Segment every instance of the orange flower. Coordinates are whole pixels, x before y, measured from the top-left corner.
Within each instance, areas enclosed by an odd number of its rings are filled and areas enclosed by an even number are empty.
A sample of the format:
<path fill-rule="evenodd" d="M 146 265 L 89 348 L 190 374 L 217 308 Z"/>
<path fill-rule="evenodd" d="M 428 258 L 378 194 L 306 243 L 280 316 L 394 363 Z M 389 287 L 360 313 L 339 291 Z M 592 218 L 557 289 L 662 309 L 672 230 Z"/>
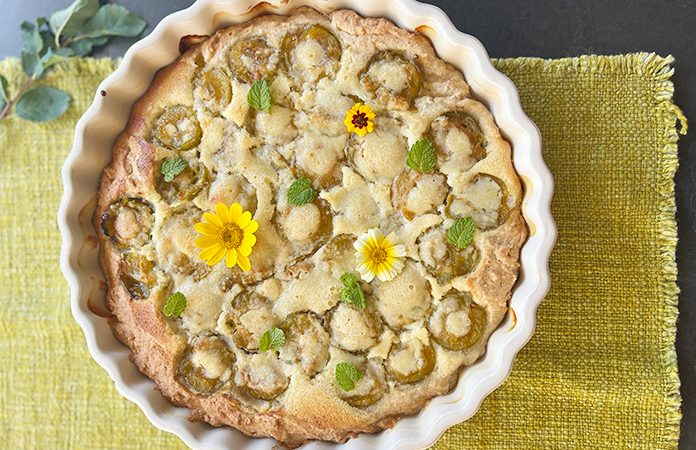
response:
<path fill-rule="evenodd" d="M 359 103 L 356 103 L 353 108 L 347 111 L 346 118 L 344 122 L 349 132 L 353 132 L 357 134 L 361 137 L 364 137 L 366 133 L 369 133 L 373 131 L 373 121 L 376 115 L 371 110 L 370 106 Z"/>

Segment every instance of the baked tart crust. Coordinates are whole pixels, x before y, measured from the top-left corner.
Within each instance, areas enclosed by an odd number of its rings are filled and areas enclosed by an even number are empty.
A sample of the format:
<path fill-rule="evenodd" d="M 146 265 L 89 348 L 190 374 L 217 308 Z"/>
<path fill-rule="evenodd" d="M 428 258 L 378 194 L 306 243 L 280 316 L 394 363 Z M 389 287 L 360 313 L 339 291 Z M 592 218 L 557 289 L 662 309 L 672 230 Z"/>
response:
<path fill-rule="evenodd" d="M 400 417 L 418 412 L 432 398 L 452 390 L 462 370 L 482 356 L 489 336 L 504 318 L 519 266 L 519 249 L 528 234 L 520 210 L 522 191 L 511 162 L 511 151 L 486 107 L 472 97 L 461 72 L 438 58 L 426 37 L 400 29 L 385 19 L 363 18 L 345 9 L 325 15 L 303 7 L 288 16 L 267 15 L 223 30 L 188 51 L 158 74 L 146 94 L 134 105 L 129 123 L 114 147 L 113 161 L 103 172 L 94 224 L 101 240 L 100 259 L 108 287 L 109 324 L 117 338 L 131 348 L 134 362 L 172 403 L 192 409 L 191 419 L 235 427 L 250 436 L 270 436 L 292 447 L 316 439 L 344 442 L 362 432 L 376 432 L 393 425 Z M 239 203 L 259 225 L 248 271 L 220 263 L 210 267 L 199 257 L 194 226 L 219 203 Z M 360 280 L 354 242 L 371 228 L 392 233 L 405 248 L 404 268 L 390 281 L 360 281 L 366 307 L 341 301 L 341 274 L 352 273 Z M 426 174 L 406 164 L 410 146 L 424 137 L 432 143 L 437 157 L 434 169 Z M 349 132 L 343 120 L 357 101 L 375 112 L 374 131 L 361 136 Z M 447 230 L 460 217 L 471 217 L 476 227 L 473 240 L 464 250 L 447 242 Z M 266 79 L 273 102 L 269 113 L 250 108 L 246 97 L 253 82 Z M 297 178 L 309 178 L 318 195 L 300 207 L 288 203 L 288 189 Z M 349 362 L 364 375 L 349 392 L 335 382 L 336 365 Z M 283 330 L 286 340 L 280 350 L 259 351 L 260 336 L 272 326 Z M 178 318 L 162 313 L 168 298 L 177 291 L 186 295 L 187 307 Z M 160 171 L 164 161 L 180 157 L 188 166 L 169 182 Z"/>

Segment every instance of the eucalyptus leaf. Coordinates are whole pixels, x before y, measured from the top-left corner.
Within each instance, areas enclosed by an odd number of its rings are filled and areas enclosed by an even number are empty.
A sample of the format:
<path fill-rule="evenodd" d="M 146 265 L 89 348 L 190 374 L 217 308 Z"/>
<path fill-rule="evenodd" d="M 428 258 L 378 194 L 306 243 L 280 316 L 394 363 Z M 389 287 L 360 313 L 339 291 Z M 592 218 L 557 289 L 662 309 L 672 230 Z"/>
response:
<path fill-rule="evenodd" d="M 65 9 L 56 11 L 50 16 L 49 25 L 51 30 L 55 36 L 58 43 L 61 37 L 66 37 L 75 36 L 92 17 L 96 14 L 99 9 L 99 0 L 77 0 Z"/>
<path fill-rule="evenodd" d="M 48 86 L 41 86 L 27 92 L 18 102 L 14 113 L 20 118 L 36 122 L 41 122 L 54 119 L 62 115 L 68 108 L 71 99 L 69 95 L 64 92 Z"/>
<path fill-rule="evenodd" d="M 53 35 L 52 35 L 50 31 L 41 31 L 40 34 L 42 38 L 43 42 L 43 49 L 50 49 L 48 48 L 55 50 L 56 48 L 55 40 Z"/>
<path fill-rule="evenodd" d="M 8 83 L 6 79 L 6 78 L 0 75 L 0 112 L 3 109 L 9 100 L 7 94 L 7 89 Z"/>
<path fill-rule="evenodd" d="M 70 48 L 62 48 L 54 51 L 53 49 L 49 48 L 47 52 L 41 57 L 40 62 L 42 65 L 44 70 L 49 67 L 57 63 L 71 59 L 74 57 L 74 50 Z"/>
<path fill-rule="evenodd" d="M 3 108 L 5 103 L 9 102 L 9 98 L 7 94 L 8 82 L 6 78 L 4 76 L 0 75 L 0 101 L 4 102 L 3 103 L 0 107 L 1 110 L 2 106 Z"/>
<path fill-rule="evenodd" d="M 46 23 L 46 18 L 38 18 L 36 25 L 34 29 L 33 36 L 34 43 L 37 53 L 40 53 L 45 47 L 43 38 L 40 30 L 44 23 Z"/>
<path fill-rule="evenodd" d="M 22 51 L 21 57 L 23 70 L 29 76 L 35 75 L 35 78 L 39 78 L 43 73 L 43 65 L 41 64 L 39 56 L 35 53 L 31 52 L 26 52 Z"/>
<path fill-rule="evenodd" d="M 53 51 L 55 55 L 62 57 L 73 57 L 75 52 L 72 48 L 64 47 L 58 49 Z"/>
<path fill-rule="evenodd" d="M 32 23 L 25 20 L 20 26 L 20 34 L 22 42 L 22 53 L 33 53 L 38 54 L 43 49 L 44 43 L 39 31 L 39 27 Z"/>
<path fill-rule="evenodd" d="M 69 48 L 73 49 L 75 56 L 83 56 L 88 55 L 92 51 L 94 47 L 98 47 L 106 44 L 109 39 L 108 35 L 95 38 L 86 37 L 79 39 L 74 40 L 68 44 L 65 48 Z"/>
<path fill-rule="evenodd" d="M 40 77 L 43 71 L 43 67 L 39 61 L 40 57 L 39 52 L 43 49 L 44 45 L 43 39 L 38 31 L 38 27 L 33 23 L 26 21 L 20 25 L 20 34 L 22 42 L 22 49 L 21 53 L 22 65 L 24 71 L 29 77 L 36 74 L 36 78 Z"/>
<path fill-rule="evenodd" d="M 36 78 L 40 77 L 43 71 L 43 67 L 39 61 L 40 57 L 39 52 L 43 49 L 44 45 L 43 39 L 38 31 L 38 27 L 33 23 L 26 21 L 20 25 L 20 34 L 22 42 L 22 49 L 21 53 L 22 65 L 24 71 L 29 77 L 36 74 Z"/>
<path fill-rule="evenodd" d="M 136 36 L 142 32 L 146 26 L 146 22 L 135 15 L 130 13 L 125 7 L 117 4 L 105 4 L 98 11 L 86 24 L 82 34 L 93 38 L 103 36 Z"/>

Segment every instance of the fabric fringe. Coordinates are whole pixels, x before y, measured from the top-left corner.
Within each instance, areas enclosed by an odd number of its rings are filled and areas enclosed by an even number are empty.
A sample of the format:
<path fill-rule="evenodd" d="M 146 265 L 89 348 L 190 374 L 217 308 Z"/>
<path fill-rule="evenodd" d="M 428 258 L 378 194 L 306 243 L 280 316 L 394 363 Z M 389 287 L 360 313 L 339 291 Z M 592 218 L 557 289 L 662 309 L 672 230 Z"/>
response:
<path fill-rule="evenodd" d="M 674 345 L 676 336 L 676 324 L 678 317 L 678 297 L 676 253 L 677 232 L 674 176 L 678 167 L 678 142 L 677 121 L 680 125 L 679 133 L 686 134 L 688 127 L 686 118 L 678 107 L 672 102 L 674 87 L 670 79 L 674 72 L 671 66 L 673 59 L 671 55 L 665 58 L 657 58 L 653 53 L 648 56 L 656 72 L 658 85 L 656 89 L 657 117 L 662 119 L 664 126 L 662 141 L 663 146 L 660 152 L 660 170 L 658 182 L 659 206 L 660 207 L 658 244 L 660 251 L 661 270 L 659 284 L 659 290 L 666 303 L 663 321 L 663 339 L 661 343 L 661 352 L 667 385 L 665 413 L 668 427 L 668 431 L 665 435 L 666 444 L 677 448 L 680 434 L 681 412 L 681 399 L 676 350 Z"/>
<path fill-rule="evenodd" d="M 612 56 L 596 55 L 585 55 L 577 57 L 558 59 L 545 59 L 526 57 L 503 59 L 494 59 L 495 67 L 502 72 L 509 72 L 521 70 L 530 70 L 549 73 L 567 72 L 580 73 L 617 73 L 641 75 L 651 74 L 659 81 L 658 93 L 655 99 L 662 115 L 673 124 L 678 121 L 680 126 L 679 134 L 685 135 L 688 129 L 687 120 L 680 109 L 672 103 L 673 91 L 673 85 L 670 79 L 675 72 L 671 65 L 674 60 L 673 56 L 662 57 L 654 53 L 642 53 Z"/>
<path fill-rule="evenodd" d="M 495 59 L 494 63 L 497 69 L 506 73 L 522 72 L 559 73 L 612 73 L 633 74 L 642 76 L 651 75 L 657 84 L 654 88 L 654 106 L 657 118 L 665 125 L 662 131 L 662 146 L 659 150 L 658 190 L 659 198 L 658 234 L 657 239 L 660 255 L 659 291 L 666 304 L 661 326 L 662 334 L 660 345 L 663 369 L 666 376 L 666 385 L 664 413 L 666 419 L 667 431 L 664 436 L 666 448 L 677 450 L 682 416 L 681 407 L 680 381 L 675 347 L 676 327 L 678 316 L 678 295 L 676 254 L 677 232 L 674 176 L 678 167 L 678 155 L 677 142 L 680 134 L 685 135 L 688 129 L 687 119 L 679 108 L 673 102 L 674 87 L 671 80 L 674 70 L 671 66 L 674 60 L 673 56 L 661 57 L 654 53 L 637 53 L 617 56 L 587 55 L 578 57 L 546 60 L 537 58 Z"/>
<path fill-rule="evenodd" d="M 496 69 L 505 72 L 522 69 L 532 70 L 548 73 L 552 72 L 595 73 L 616 73 L 641 75 L 652 74 L 669 79 L 675 71 L 670 65 L 673 61 L 673 56 L 663 57 L 659 56 L 655 53 L 642 53 L 609 56 L 601 55 L 587 55 L 557 59 L 544 59 L 529 57 L 502 59 L 495 59 Z"/>

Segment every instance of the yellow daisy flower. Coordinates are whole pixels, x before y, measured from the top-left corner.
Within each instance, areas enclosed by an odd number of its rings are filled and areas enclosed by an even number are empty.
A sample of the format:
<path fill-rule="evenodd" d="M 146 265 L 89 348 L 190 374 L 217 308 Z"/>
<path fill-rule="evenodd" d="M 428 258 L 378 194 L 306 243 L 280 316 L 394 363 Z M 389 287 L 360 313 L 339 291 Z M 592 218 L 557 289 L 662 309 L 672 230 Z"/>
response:
<path fill-rule="evenodd" d="M 354 245 L 357 251 L 355 255 L 359 258 L 360 263 L 356 269 L 361 274 L 361 278 L 367 282 L 371 282 L 376 275 L 379 280 L 383 282 L 391 280 L 399 274 L 403 268 L 406 253 L 404 244 L 396 244 L 396 237 L 394 232 L 390 233 L 386 238 L 379 229 L 375 228 L 369 230 L 358 238 Z"/>
<path fill-rule="evenodd" d="M 344 122 L 349 132 L 354 132 L 361 137 L 364 137 L 366 133 L 369 133 L 373 131 L 373 121 L 375 118 L 375 114 L 371 110 L 370 106 L 359 103 L 356 103 L 353 108 L 347 111 L 346 118 Z"/>
<path fill-rule="evenodd" d="M 224 256 L 227 267 L 231 268 L 238 264 L 243 271 L 248 271 L 251 267 L 249 256 L 256 241 L 254 234 L 258 228 L 258 223 L 251 219 L 252 215 L 249 211 L 244 212 L 240 204 L 234 203 L 229 209 L 224 203 L 218 203 L 215 208 L 215 214 L 207 212 L 202 216 L 206 222 L 201 222 L 194 225 L 195 230 L 204 235 L 196 240 L 195 245 L 202 250 L 198 256 L 208 264 L 212 266 L 220 262 Z"/>

